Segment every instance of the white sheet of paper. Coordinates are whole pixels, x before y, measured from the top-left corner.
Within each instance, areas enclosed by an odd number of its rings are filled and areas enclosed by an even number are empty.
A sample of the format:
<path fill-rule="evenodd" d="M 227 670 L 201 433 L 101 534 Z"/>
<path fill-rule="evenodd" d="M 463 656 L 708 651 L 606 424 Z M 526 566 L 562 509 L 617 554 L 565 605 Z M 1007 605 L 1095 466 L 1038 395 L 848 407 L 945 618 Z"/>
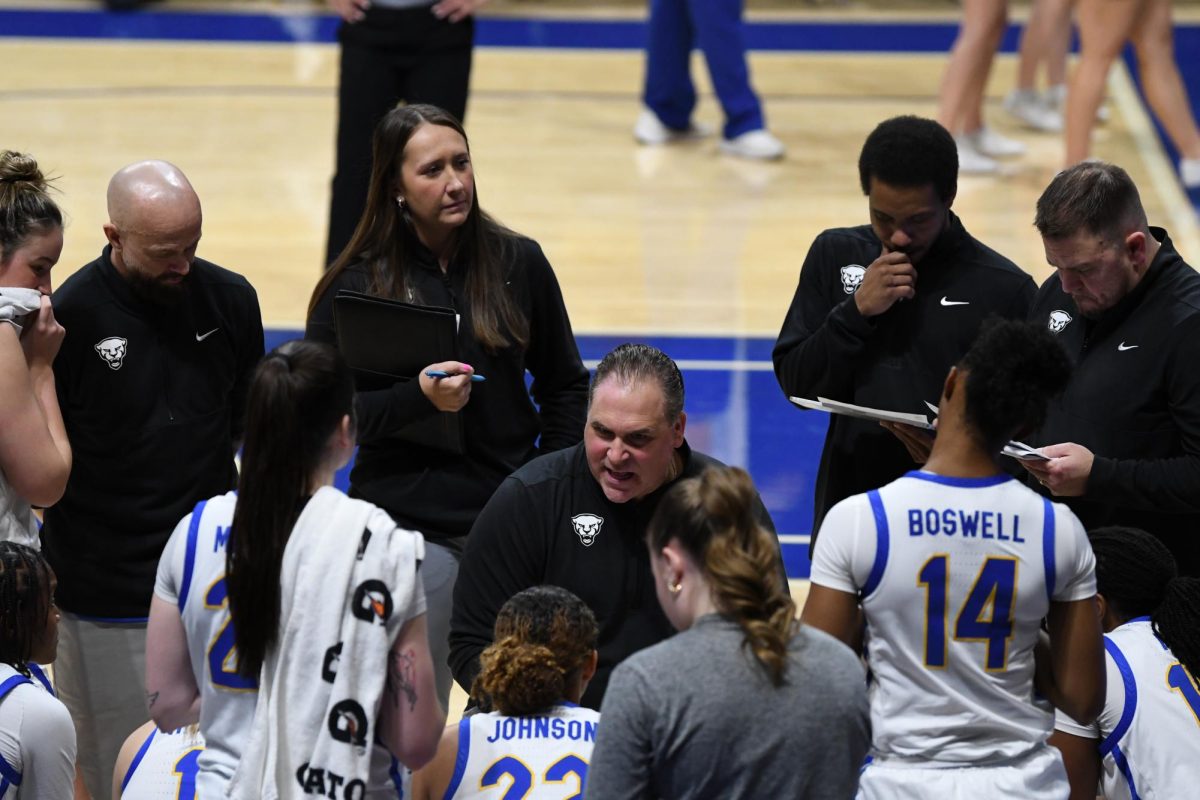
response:
<path fill-rule="evenodd" d="M 1034 461 L 1048 461 L 1050 459 L 1038 450 L 1024 443 L 1015 440 L 1009 442 L 1002 450 L 1002 454 L 1021 460 Z M 936 416 L 939 412 L 939 408 L 926 400 L 926 404 L 934 414 Z"/>
<path fill-rule="evenodd" d="M 795 397 L 789 397 L 790 401 L 802 407 L 868 420 L 898 422 L 926 429 L 932 428 L 928 418 L 923 415 L 870 408 L 819 397 L 816 401 Z"/>

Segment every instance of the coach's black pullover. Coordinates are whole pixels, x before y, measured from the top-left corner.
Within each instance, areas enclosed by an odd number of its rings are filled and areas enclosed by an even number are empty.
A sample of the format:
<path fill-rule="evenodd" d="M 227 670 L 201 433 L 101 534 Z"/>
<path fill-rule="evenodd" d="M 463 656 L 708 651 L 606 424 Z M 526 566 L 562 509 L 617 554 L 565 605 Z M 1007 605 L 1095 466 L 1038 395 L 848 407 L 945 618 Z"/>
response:
<path fill-rule="evenodd" d="M 516 592 L 541 584 L 559 585 L 575 593 L 592 609 L 599 625 L 599 669 L 582 697 L 582 705 L 599 709 L 611 670 L 628 655 L 663 640 L 675 632 L 659 607 L 644 537 L 647 525 L 669 483 L 642 499 L 619 504 L 609 501 L 589 470 L 583 443 L 572 448 L 537 458 L 505 480 L 480 515 L 471 532 L 455 586 L 449 661 L 458 684 L 469 688 L 479 670 L 478 655 L 492 642 L 495 619 L 500 607 Z M 721 463 L 708 456 L 692 451 L 685 442 L 679 450 L 685 462 L 678 480 L 699 475 L 705 468 Z M 757 502 L 760 522 L 774 533 L 774 525 L 761 501 Z"/>
<path fill-rule="evenodd" d="M 54 364 L 59 401 L 73 453 L 73 467 L 64 497 L 45 513 L 44 550 L 58 577 L 58 606 L 79 615 L 104 618 L 147 618 L 159 556 L 176 523 L 200 500 L 229 491 L 235 484 L 234 447 L 241 437 L 245 401 L 252 372 L 263 351 L 263 331 L 256 292 L 243 277 L 201 259 L 193 261 L 185 299 L 177 305 L 157 305 L 140 298 L 113 267 L 107 246 L 100 257 L 74 274 L 53 294 L 54 313 L 67 332 Z"/>
<path fill-rule="evenodd" d="M 1044 428 L 1028 441 L 1039 446 L 1071 441 L 1092 450 L 1095 458 L 1083 498 L 1063 498 L 1089 529 L 1099 525 L 1131 525 L 1152 532 L 1172 547 L 1182 572 L 1200 576 L 1200 276 L 1178 254 L 1164 229 L 1150 229 L 1161 245 L 1147 272 L 1128 296 L 1094 321 L 1082 317 L 1056 274 L 1043 283 L 1029 318 L 1054 329 L 1076 365 L 1065 395 L 1051 405 Z"/>
<path fill-rule="evenodd" d="M 400 440 L 392 434 L 409 423 L 437 413 L 414 380 L 356 394 L 360 446 L 351 475 L 351 493 L 384 508 L 400 525 L 420 531 L 432 540 L 467 535 L 476 516 L 502 480 L 540 452 L 551 452 L 577 443 L 582 437 L 586 408 L 588 373 L 580 358 L 557 280 L 538 243 L 523 237 L 516 239 L 506 284 L 520 310 L 530 322 L 529 348 L 510 347 L 489 353 L 474 337 L 466 288 L 467 264 L 453 259 L 443 274 L 433 254 L 410 237 L 414 302 L 455 309 L 459 313 L 458 360 L 471 365 L 486 381 L 473 384 L 469 401 L 460 413 L 465 433 L 466 453 L 454 455 Z M 332 307 L 334 297 L 341 288 L 366 293 L 370 279 L 365 263 L 349 266 L 320 298 L 307 323 L 306 338 L 336 344 Z M 534 379 L 527 389 L 526 370 Z"/>
<path fill-rule="evenodd" d="M 880 241 L 869 225 L 827 230 L 815 239 L 801 270 L 799 285 L 772 354 L 777 378 L 786 395 L 814 399 L 819 396 L 861 405 L 910 413 L 930 414 L 926 402 L 937 404 L 948 371 L 969 349 L 983 320 L 991 314 L 1024 320 L 1036 289 L 1032 279 L 1010 261 L 971 237 L 952 213 L 946 228 L 917 267 L 916 298 L 896 303 L 885 313 L 867 319 L 859 312 L 852 293 L 858 288 L 847 276 L 847 268 L 869 266 L 881 253 Z M 840 499 L 888 484 L 915 466 L 900 441 L 876 423 L 832 415 L 821 460 L 814 498 L 814 537 L 827 510 Z"/>

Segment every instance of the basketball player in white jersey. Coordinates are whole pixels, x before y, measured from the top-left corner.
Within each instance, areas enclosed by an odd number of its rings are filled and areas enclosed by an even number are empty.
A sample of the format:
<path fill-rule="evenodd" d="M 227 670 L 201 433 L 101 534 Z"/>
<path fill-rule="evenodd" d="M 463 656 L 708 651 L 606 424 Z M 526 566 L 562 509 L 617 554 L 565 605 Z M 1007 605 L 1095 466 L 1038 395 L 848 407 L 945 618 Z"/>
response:
<path fill-rule="evenodd" d="M 1175 558 L 1163 543 L 1147 532 L 1131 528 L 1112 527 L 1096 529 L 1089 534 L 1095 555 L 1099 613 L 1105 634 L 1107 685 L 1105 707 L 1092 725 L 1081 725 L 1059 711 L 1051 743 L 1062 751 L 1070 780 L 1073 800 L 1094 800 L 1098 783 L 1106 800 L 1196 797 L 1200 792 L 1200 696 L 1195 677 L 1200 671 L 1200 578 L 1179 577 Z"/>
<path fill-rule="evenodd" d="M 860 780 L 859 798 L 971 798 L 1012 797 L 1065 800 L 1069 791 L 1059 752 L 1046 745 L 1054 717 L 1037 693 L 1081 719 L 1094 719 L 1103 699 L 1104 679 L 1100 631 L 1094 608 L 1094 560 L 1081 524 L 1066 507 L 1044 499 L 999 469 L 998 456 L 1005 442 L 1040 425 L 1048 398 L 1063 390 L 1071 369 L 1065 354 L 1046 330 L 1018 322 L 1001 322 L 985 327 L 964 359 L 948 373 L 940 403 L 939 427 L 927 465 L 884 487 L 840 502 L 824 520 L 816 548 L 811 591 L 801 619 L 854 645 L 861 634 L 860 609 L 866 620 L 866 654 L 871 673 L 872 751 Z M 1048 616 L 1049 645 L 1039 644 L 1039 625 Z"/>
<path fill-rule="evenodd" d="M 174 800 L 197 800 L 196 780 L 199 770 L 199 757 L 204 748 L 204 741 L 196 724 L 168 732 L 159 731 L 153 721 L 149 721 L 129 735 L 121 749 L 114 769 L 112 797 L 116 800 L 160 800 L 165 797 Z"/>
<path fill-rule="evenodd" d="M 315 495 L 332 487 L 336 471 L 350 459 L 355 445 L 352 374 L 331 346 L 307 342 L 288 342 L 268 354 L 257 367 L 248 393 L 246 433 L 238 490 L 201 502 L 175 529 L 161 557 L 148 627 L 146 689 L 150 715 L 161 730 L 170 731 L 198 721 L 206 744 L 198 759 L 197 794 L 200 799 L 224 798 L 246 749 L 258 697 L 258 677 L 267 652 L 279 639 L 281 565 L 287 544 L 304 508 Z M 427 753 L 415 766 L 427 761 L 446 718 L 435 696 L 423 613 L 407 620 L 396 642 L 407 647 L 412 704 L 384 703 L 378 733 L 384 743 L 405 742 L 392 752 L 404 762 L 412 761 L 404 747 Z M 362 538 L 361 528 L 348 532 L 333 521 L 330 535 L 342 535 L 351 551 Z M 225 573 L 237 553 L 243 574 Z M 319 671 L 313 692 L 328 691 Z M 372 785 L 372 792 L 390 788 Z"/>
<path fill-rule="evenodd" d="M 538 586 L 518 592 L 503 605 L 496 619 L 494 643 L 481 653 L 481 669 L 471 692 L 482 708 L 494 708 L 490 713 L 477 713 L 446 729 L 434 760 L 413 775 L 414 800 L 460 800 L 519 796 L 528 800 L 546 800 L 583 795 L 600 713 L 577 705 L 596 668 L 598 627 L 591 609 L 572 593 L 557 586 Z"/>
<path fill-rule="evenodd" d="M 209 745 L 196 756 L 199 773 L 194 781 L 201 798 L 221 797 L 238 764 L 257 699 L 257 679 L 240 674 L 234 645 L 234 633 L 228 608 L 225 577 L 226 549 L 237 497 L 234 491 L 202 502 L 177 525 L 161 557 L 152 603 L 147 644 L 147 700 L 152 717 L 162 730 L 173 730 L 196 722 L 196 702 L 200 727 Z M 175 629 L 164 636 L 169 621 Z"/>

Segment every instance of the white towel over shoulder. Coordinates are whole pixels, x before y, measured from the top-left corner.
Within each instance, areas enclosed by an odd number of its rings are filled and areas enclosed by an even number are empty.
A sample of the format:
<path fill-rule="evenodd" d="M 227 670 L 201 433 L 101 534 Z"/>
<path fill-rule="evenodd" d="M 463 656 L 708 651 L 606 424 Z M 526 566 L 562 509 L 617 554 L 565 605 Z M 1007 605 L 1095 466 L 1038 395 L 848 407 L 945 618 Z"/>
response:
<path fill-rule="evenodd" d="M 399 528 L 387 514 L 369 503 L 352 499 L 332 487 L 322 487 L 307 503 L 286 546 L 281 572 L 281 612 L 277 645 L 267 654 L 260 676 L 259 696 L 248 745 L 229 788 L 230 797 L 251 800 L 313 796 L 364 797 L 386 787 L 371 785 L 386 779 L 390 758 L 376 745 L 376 717 L 385 684 L 388 653 L 405 622 L 425 611 L 423 590 L 417 580 L 417 567 L 425 552 L 421 535 Z"/>

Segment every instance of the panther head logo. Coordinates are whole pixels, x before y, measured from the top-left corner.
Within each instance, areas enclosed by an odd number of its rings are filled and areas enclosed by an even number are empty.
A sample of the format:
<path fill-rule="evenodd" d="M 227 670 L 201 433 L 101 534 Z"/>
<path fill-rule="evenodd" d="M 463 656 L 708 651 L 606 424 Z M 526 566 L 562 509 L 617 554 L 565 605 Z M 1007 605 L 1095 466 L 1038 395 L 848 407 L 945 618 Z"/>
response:
<path fill-rule="evenodd" d="M 1064 311 L 1060 310 L 1055 310 L 1050 313 L 1048 323 L 1048 327 L 1051 332 L 1058 333 L 1062 332 L 1065 328 L 1073 319 L 1071 315 Z"/>
<path fill-rule="evenodd" d="M 120 337 L 108 337 L 95 344 L 94 348 L 100 356 L 112 370 L 120 370 L 127 351 L 127 339 Z"/>
<path fill-rule="evenodd" d="M 599 533 L 604 521 L 602 517 L 589 513 L 577 514 L 571 518 L 574 529 L 582 544 L 590 547 Z"/>
<path fill-rule="evenodd" d="M 853 294 L 861 284 L 865 275 L 866 269 L 859 265 L 850 264 L 841 268 L 840 272 L 842 285 L 845 293 L 849 294 Z"/>

